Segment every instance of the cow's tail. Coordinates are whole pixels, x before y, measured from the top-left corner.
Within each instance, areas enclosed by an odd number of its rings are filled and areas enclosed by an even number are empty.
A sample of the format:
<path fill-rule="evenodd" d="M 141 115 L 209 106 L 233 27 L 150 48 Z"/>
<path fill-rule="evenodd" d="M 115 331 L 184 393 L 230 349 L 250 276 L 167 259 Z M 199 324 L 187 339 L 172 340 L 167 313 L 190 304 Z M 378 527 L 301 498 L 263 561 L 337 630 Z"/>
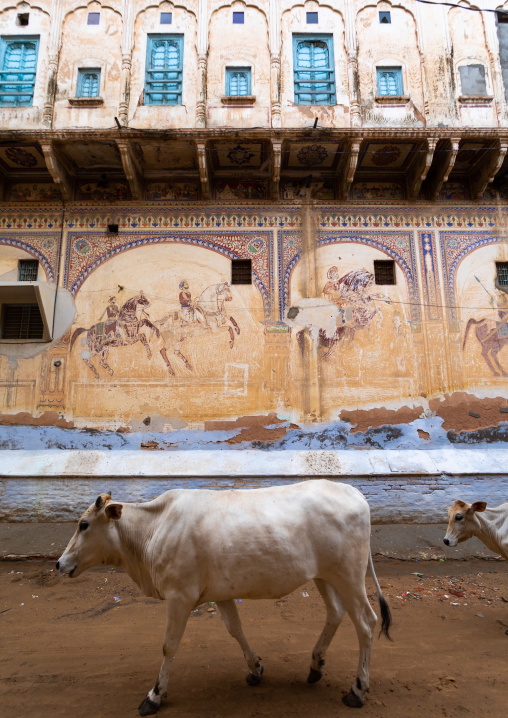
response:
<path fill-rule="evenodd" d="M 374 568 L 371 551 L 369 548 L 369 565 L 375 584 L 378 595 L 382 619 L 381 632 L 385 635 L 388 640 L 392 641 L 389 631 L 392 621 L 391 611 L 382 593 Z"/>

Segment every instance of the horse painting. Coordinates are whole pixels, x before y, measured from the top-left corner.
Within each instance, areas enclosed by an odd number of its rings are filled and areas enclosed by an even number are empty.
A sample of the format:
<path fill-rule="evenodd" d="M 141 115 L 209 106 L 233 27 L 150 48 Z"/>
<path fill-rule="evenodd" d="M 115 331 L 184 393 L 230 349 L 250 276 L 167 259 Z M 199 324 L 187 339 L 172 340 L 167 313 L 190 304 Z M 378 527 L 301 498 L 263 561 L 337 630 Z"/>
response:
<path fill-rule="evenodd" d="M 235 336 L 240 334 L 240 329 L 234 318 L 226 315 L 225 303 L 232 300 L 231 290 L 227 281 L 207 287 L 194 303 L 194 319 L 190 322 L 183 321 L 178 312 L 168 314 L 154 323 L 159 327 L 164 346 L 159 350 L 171 376 L 176 375 L 168 357 L 168 349 L 183 362 L 186 368 L 191 372 L 193 367 L 181 351 L 182 346 L 185 341 L 193 337 L 205 335 L 213 335 L 223 330 L 229 332 L 229 347 L 234 348 Z"/>
<path fill-rule="evenodd" d="M 79 327 L 72 334 L 70 345 L 71 352 L 76 339 L 85 332 L 88 350 L 82 353 L 83 360 L 98 380 L 100 376 L 92 361 L 95 356 L 100 355 L 99 364 L 112 376 L 114 370 L 106 363 L 110 348 L 130 345 L 140 341 L 144 346 L 149 360 L 152 354 L 145 334 L 140 331 L 144 326 L 148 328 L 158 337 L 160 333 L 159 329 L 144 315 L 140 320 L 137 315 L 137 306 L 144 308 L 150 306 L 150 302 L 142 292 L 124 303 L 120 309 L 116 323 L 119 328 L 112 333 L 104 332 L 105 322 L 99 322 L 89 328 Z"/>
<path fill-rule="evenodd" d="M 475 330 L 476 337 L 482 348 L 481 355 L 495 376 L 508 376 L 508 374 L 503 368 L 500 363 L 497 355 L 504 346 L 508 344 L 508 327 L 506 321 L 496 322 L 491 319 L 485 318 L 478 320 L 470 318 L 466 326 L 462 349 L 464 351 L 469 332 L 472 325 L 476 325 Z"/>

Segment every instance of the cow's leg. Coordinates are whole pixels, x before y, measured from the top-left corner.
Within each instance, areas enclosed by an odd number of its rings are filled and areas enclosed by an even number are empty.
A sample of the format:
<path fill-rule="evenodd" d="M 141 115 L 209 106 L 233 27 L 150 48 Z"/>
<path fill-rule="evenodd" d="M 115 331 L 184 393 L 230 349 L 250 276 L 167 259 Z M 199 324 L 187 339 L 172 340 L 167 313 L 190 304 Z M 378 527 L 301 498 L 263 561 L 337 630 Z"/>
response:
<path fill-rule="evenodd" d="M 216 602 L 228 631 L 232 637 L 236 639 L 241 648 L 250 671 L 246 678 L 248 685 L 256 685 L 260 683 L 263 667 L 260 662 L 259 656 L 251 649 L 243 632 L 240 619 L 237 608 L 233 600 Z"/>
<path fill-rule="evenodd" d="M 193 604 L 189 604 L 182 596 L 178 595 L 173 599 L 167 599 L 167 609 L 168 613 L 167 618 L 163 649 L 164 658 L 160 670 L 159 675 L 154 687 L 150 690 L 146 697 L 139 707 L 139 712 L 140 716 L 145 716 L 155 714 L 160 707 L 162 697 L 166 695 L 168 684 L 170 668 L 175 655 L 184 632 L 189 614 Z"/>
<path fill-rule="evenodd" d="M 345 591 L 341 592 L 341 596 L 346 609 L 354 624 L 359 642 L 359 660 L 356 679 L 349 693 L 343 697 L 343 702 L 350 707 L 363 707 L 365 700 L 365 695 L 369 690 L 370 661 L 374 629 L 376 622 L 376 615 L 369 602 L 365 587 L 365 579 L 361 578 L 357 581 L 352 580 L 348 585 Z"/>
<path fill-rule="evenodd" d="M 345 609 L 337 592 L 330 584 L 321 579 L 315 579 L 315 583 L 324 601 L 326 608 L 326 622 L 322 632 L 312 652 L 312 658 L 309 675 L 307 679 L 307 683 L 313 683 L 318 681 L 322 676 L 322 668 L 324 665 L 327 650 L 345 613 Z"/>

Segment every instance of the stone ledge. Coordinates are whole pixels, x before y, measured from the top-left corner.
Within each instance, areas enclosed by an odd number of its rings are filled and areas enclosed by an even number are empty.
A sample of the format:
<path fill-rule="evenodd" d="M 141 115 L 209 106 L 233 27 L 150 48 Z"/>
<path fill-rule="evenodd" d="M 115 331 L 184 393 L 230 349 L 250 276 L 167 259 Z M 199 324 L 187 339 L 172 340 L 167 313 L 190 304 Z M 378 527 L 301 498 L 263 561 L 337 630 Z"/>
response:
<path fill-rule="evenodd" d="M 221 96 L 221 102 L 223 105 L 240 106 L 249 106 L 254 104 L 256 100 L 256 96 L 248 95 L 249 96 L 244 95 L 244 96 Z"/>
<path fill-rule="evenodd" d="M 492 104 L 493 100 L 493 96 L 475 95 L 462 95 L 457 98 L 458 102 L 462 104 L 477 106 L 483 106 Z"/>
<path fill-rule="evenodd" d="M 377 104 L 388 105 L 403 105 L 407 104 L 410 100 L 410 96 L 406 95 L 378 95 L 374 97 Z"/>
<path fill-rule="evenodd" d="M 77 97 L 73 98 L 69 98 L 69 104 L 72 106 L 80 106 L 91 107 L 100 106 L 104 104 L 104 99 L 100 97 Z"/>

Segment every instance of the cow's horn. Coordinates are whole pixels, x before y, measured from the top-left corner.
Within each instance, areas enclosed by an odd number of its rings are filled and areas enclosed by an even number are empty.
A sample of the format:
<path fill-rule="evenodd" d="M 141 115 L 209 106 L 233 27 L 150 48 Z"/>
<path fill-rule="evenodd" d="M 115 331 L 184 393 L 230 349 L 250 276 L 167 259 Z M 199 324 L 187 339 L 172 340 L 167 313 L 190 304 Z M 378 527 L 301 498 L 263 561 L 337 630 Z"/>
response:
<path fill-rule="evenodd" d="M 102 495 L 99 495 L 96 500 L 95 503 L 96 508 L 100 508 L 104 505 L 104 501 L 102 497 Z"/>

